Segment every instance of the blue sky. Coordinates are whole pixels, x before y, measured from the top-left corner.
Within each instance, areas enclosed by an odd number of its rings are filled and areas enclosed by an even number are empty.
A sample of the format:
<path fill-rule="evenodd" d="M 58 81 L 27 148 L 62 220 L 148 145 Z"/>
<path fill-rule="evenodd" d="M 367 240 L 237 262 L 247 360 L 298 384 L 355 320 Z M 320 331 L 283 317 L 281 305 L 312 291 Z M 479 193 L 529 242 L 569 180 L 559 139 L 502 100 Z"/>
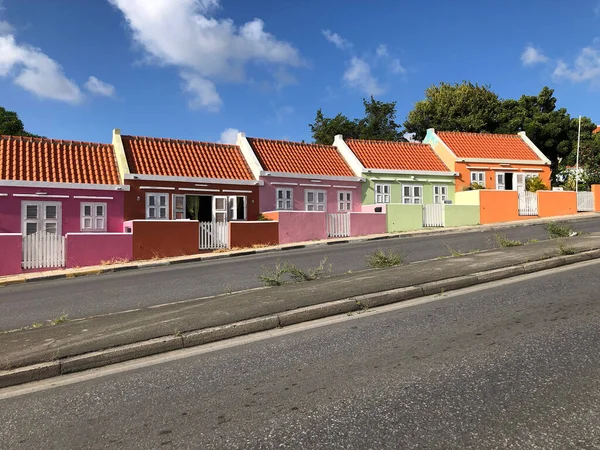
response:
<path fill-rule="evenodd" d="M 341 112 L 353 118 L 362 114 L 362 98 L 374 94 L 377 99 L 397 101 L 400 123 L 430 84 L 466 80 L 490 85 L 503 98 L 537 93 L 545 84 L 555 89 L 559 104 L 575 116 L 581 114 L 600 122 L 597 110 L 600 90 L 600 1 L 584 0 L 575 3 L 563 0 L 434 0 L 418 2 L 394 0 L 261 0 L 0 0 L 0 106 L 17 111 L 29 131 L 54 138 L 110 142 L 112 128 L 119 128 L 126 134 L 212 141 L 230 141 L 238 129 L 251 136 L 296 140 L 311 140 L 309 128 L 318 107 L 331 116 Z"/>

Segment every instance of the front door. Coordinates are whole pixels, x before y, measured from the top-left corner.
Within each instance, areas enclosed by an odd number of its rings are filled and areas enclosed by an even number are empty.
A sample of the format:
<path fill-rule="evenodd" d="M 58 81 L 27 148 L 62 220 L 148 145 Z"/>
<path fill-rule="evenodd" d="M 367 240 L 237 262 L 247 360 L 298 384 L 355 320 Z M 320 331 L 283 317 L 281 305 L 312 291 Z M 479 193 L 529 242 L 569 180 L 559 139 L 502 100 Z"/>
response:
<path fill-rule="evenodd" d="M 506 173 L 505 176 L 505 190 L 513 190 L 514 188 L 514 174 L 512 173 Z"/>
<path fill-rule="evenodd" d="M 227 222 L 228 200 L 227 196 L 213 196 L 213 221 L 218 222 Z"/>

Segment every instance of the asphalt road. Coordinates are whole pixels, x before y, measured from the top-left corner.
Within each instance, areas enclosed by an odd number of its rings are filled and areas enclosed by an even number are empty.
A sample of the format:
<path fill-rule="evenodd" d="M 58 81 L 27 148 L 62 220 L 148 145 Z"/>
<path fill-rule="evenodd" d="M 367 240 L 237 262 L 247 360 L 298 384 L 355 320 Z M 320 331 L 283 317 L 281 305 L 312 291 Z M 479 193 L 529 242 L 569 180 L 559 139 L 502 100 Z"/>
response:
<path fill-rule="evenodd" d="M 87 379 L 55 388 L 52 381 L 41 382 L 39 391 L 2 399 L 7 390 L 0 392 L 0 449 L 98 449 L 103 448 L 252 449 L 256 448 L 325 449 L 475 449 L 510 448 L 545 449 L 596 448 L 600 446 L 600 339 L 599 262 L 594 262 L 447 295 L 419 305 L 370 311 L 316 328 L 302 326 L 295 333 L 279 335 L 173 361 L 135 368 L 121 367 L 123 371 L 101 376 L 103 370 L 87 373 Z"/>
<path fill-rule="evenodd" d="M 70 279 L 58 280 L 11 286 L 0 288 L 0 330 L 9 330 L 44 322 L 66 314 L 72 319 L 116 312 L 238 291 L 261 286 L 256 276 L 264 271 L 264 267 L 272 267 L 279 261 L 289 261 L 303 268 L 316 267 L 323 258 L 327 257 L 334 275 L 367 268 L 366 256 L 379 248 L 403 253 L 407 262 L 421 261 L 449 255 L 454 251 L 466 252 L 491 248 L 496 245 L 494 231 L 476 232 L 415 237 L 323 246 L 220 260 L 129 271 Z M 545 239 L 549 236 L 541 224 L 503 230 L 502 234 L 510 238 L 525 241 L 529 239 Z M 573 229 L 584 232 L 600 232 L 600 218 L 572 222 Z"/>

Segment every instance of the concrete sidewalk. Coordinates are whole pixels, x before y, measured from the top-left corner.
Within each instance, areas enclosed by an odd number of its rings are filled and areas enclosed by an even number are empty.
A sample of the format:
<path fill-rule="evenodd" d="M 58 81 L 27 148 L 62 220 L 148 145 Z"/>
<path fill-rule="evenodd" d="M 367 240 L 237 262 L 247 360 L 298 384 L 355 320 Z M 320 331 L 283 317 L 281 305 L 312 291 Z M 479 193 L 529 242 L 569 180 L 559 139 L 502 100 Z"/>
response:
<path fill-rule="evenodd" d="M 285 251 L 317 246 L 332 245 L 348 243 L 421 236 L 497 230 L 540 224 L 551 222 L 575 222 L 596 217 L 600 218 L 600 213 L 580 213 L 576 215 L 533 219 L 512 222 L 487 225 L 426 229 L 396 233 L 390 233 L 356 237 L 303 242 L 253 249 L 245 249 L 230 251 L 183 256 L 146 261 L 138 261 L 123 263 L 36 272 L 0 277 L 0 287 L 28 282 L 53 280 L 106 273 L 112 273 L 120 271 L 155 267 L 212 260 L 281 251 Z"/>
<path fill-rule="evenodd" d="M 0 387 L 78 371 L 161 352 L 168 351 L 314 319 L 462 288 L 478 284 L 600 257 L 600 233 L 565 239 L 562 251 L 557 240 L 545 241 L 520 247 L 497 249 L 469 255 L 422 262 L 393 268 L 372 270 L 272 288 L 264 288 L 226 295 L 72 321 L 58 325 L 3 333 L 0 339 Z"/>

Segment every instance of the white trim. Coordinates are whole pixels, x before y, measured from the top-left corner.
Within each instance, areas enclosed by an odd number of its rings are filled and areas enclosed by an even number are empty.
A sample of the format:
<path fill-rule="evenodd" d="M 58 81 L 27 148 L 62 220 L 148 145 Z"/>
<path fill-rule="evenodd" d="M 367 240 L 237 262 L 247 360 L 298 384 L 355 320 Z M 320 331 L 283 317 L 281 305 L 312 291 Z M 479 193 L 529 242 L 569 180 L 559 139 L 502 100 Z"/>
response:
<path fill-rule="evenodd" d="M 227 190 L 223 189 L 222 192 L 225 193 L 246 193 L 250 194 L 254 192 L 253 191 L 241 190 Z"/>
<path fill-rule="evenodd" d="M 115 197 L 110 197 L 92 196 L 75 196 L 72 198 L 76 199 L 80 199 L 99 200 L 113 200 L 114 198 Z"/>
<path fill-rule="evenodd" d="M 521 171 L 517 168 L 511 167 L 498 167 L 494 168 L 490 168 L 489 170 L 491 171 L 498 172 L 516 172 L 514 173 Z"/>
<path fill-rule="evenodd" d="M 294 210 L 294 189 L 285 187 L 283 188 L 276 188 L 276 211 L 287 211 Z M 285 205 L 289 200 L 290 204 L 290 208 L 286 208 Z M 283 207 L 279 209 L 279 203 L 281 200 Z M 282 194 L 282 199 L 279 198 L 280 191 Z M 288 199 L 286 194 L 289 192 L 290 196 Z"/>
<path fill-rule="evenodd" d="M 347 189 L 357 189 L 357 187 L 355 186 L 349 186 L 337 185 L 333 185 L 334 188 Z"/>
<path fill-rule="evenodd" d="M 365 168 L 358 158 L 343 139 L 343 135 L 336 135 L 334 138 L 333 146 L 337 149 L 340 154 L 345 160 L 348 165 L 357 176 L 361 176 L 365 169 Z"/>
<path fill-rule="evenodd" d="M 365 178 L 359 177 L 354 177 L 332 176 L 319 175 L 311 174 L 303 174 L 285 173 L 279 172 L 261 171 L 260 176 L 267 177 L 294 178 L 309 179 L 314 179 L 318 177 L 320 180 L 331 181 L 363 182 Z"/>
<path fill-rule="evenodd" d="M 139 189 L 146 190 L 176 190 L 176 188 L 174 187 L 153 186 L 152 186 L 140 186 Z"/>
<path fill-rule="evenodd" d="M 387 178 L 374 177 L 370 178 L 371 181 L 375 181 L 392 182 L 398 181 L 401 179 L 395 178 Z M 407 181 L 409 180 L 408 178 Z"/>
<path fill-rule="evenodd" d="M 27 236 L 27 223 L 36 223 L 36 232 L 45 231 L 47 223 L 54 223 L 56 226 L 56 236 L 62 236 L 62 202 L 57 202 L 35 201 L 21 200 L 21 233 L 23 236 Z M 35 205 L 37 209 L 37 219 L 27 219 L 27 205 Z M 52 206 L 56 207 L 56 218 L 52 219 L 46 218 L 46 206 Z"/>
<path fill-rule="evenodd" d="M 429 171 L 407 170 L 399 170 L 377 169 L 366 169 L 365 172 L 368 173 L 394 174 L 401 175 L 426 175 L 452 176 L 455 177 L 459 175 L 459 172 L 443 171 Z"/>
<path fill-rule="evenodd" d="M 294 183 L 280 182 L 273 182 L 269 183 L 272 185 L 276 185 L 293 186 L 298 186 L 298 183 Z"/>
<path fill-rule="evenodd" d="M 521 169 L 522 172 L 543 172 L 543 169 L 526 168 Z"/>
<path fill-rule="evenodd" d="M 208 187 L 208 184 L 195 184 L 195 186 L 200 187 Z"/>
<path fill-rule="evenodd" d="M 236 143 L 239 148 L 249 167 L 254 177 L 257 179 L 259 178 L 263 168 L 246 136 L 246 134 L 240 131 L 237 136 L 237 141 Z"/>
<path fill-rule="evenodd" d="M 67 199 L 71 197 L 67 195 L 57 195 L 37 194 L 12 194 L 14 198 L 15 197 L 21 197 L 42 198 L 60 198 Z"/>
<path fill-rule="evenodd" d="M 107 232 L 107 222 L 108 218 L 107 211 L 107 204 L 104 202 L 80 202 L 80 231 L 88 230 L 92 231 L 97 230 L 103 232 Z M 103 226 L 99 228 L 97 226 L 97 222 L 98 218 L 103 219 Z M 90 219 L 91 223 L 91 227 L 87 228 L 85 226 L 85 219 Z M 90 215 L 88 216 L 84 215 L 86 206 L 90 208 Z M 100 205 L 102 208 L 103 214 L 99 216 L 97 213 L 97 209 Z"/>
<path fill-rule="evenodd" d="M 55 188 L 66 189 L 81 189 L 92 190 L 129 191 L 131 186 L 123 185 L 90 184 L 78 183 L 68 183 L 31 181 L 13 180 L 0 180 L 0 186 L 19 187 Z"/>
<path fill-rule="evenodd" d="M 422 184 L 401 184 L 401 200 L 402 204 L 424 204 L 423 198 L 424 190 Z M 404 189 L 409 187 L 410 191 L 410 195 L 404 195 Z M 419 188 L 420 195 L 418 196 L 415 195 L 415 188 Z M 405 202 L 405 199 L 409 199 L 412 200 L 408 203 Z M 417 199 L 420 201 L 416 202 L 413 200 Z"/>
<path fill-rule="evenodd" d="M 448 186 L 446 186 L 438 184 L 433 184 L 432 187 L 432 199 L 434 204 L 443 204 L 448 198 L 449 193 Z M 439 189 L 438 194 L 434 193 L 437 187 Z M 439 197 L 441 201 L 437 202 L 436 201 L 436 197 Z M 442 188 L 445 192 L 443 193 L 441 192 Z"/>
<path fill-rule="evenodd" d="M 0 233 L 0 236 L 22 236 L 22 233 Z"/>
<path fill-rule="evenodd" d="M 543 161 L 537 160 L 517 160 L 495 159 L 471 158 L 461 158 L 456 160 L 456 162 L 465 163 L 491 163 L 502 164 L 504 163 L 514 165 L 548 165 L 550 164 Z"/>
<path fill-rule="evenodd" d="M 331 187 L 331 185 L 327 185 L 311 184 L 300 184 L 301 187 L 320 187 L 327 188 Z"/>
<path fill-rule="evenodd" d="M 220 192 L 220 190 L 218 189 L 210 189 L 192 188 L 178 188 L 179 191 L 199 192 Z"/>
<path fill-rule="evenodd" d="M 315 183 L 319 183 L 323 182 L 321 180 L 311 179 L 310 182 Z"/>
<path fill-rule="evenodd" d="M 476 166 L 467 166 L 466 168 L 470 170 L 491 170 L 491 168 L 490 167 Z M 510 169 L 505 169 L 508 170 Z M 512 170 L 511 168 L 510 170 Z"/>
<path fill-rule="evenodd" d="M 65 236 L 76 235 L 94 236 L 103 235 L 109 235 L 113 236 L 116 235 L 129 236 L 132 234 L 130 233 L 107 232 L 99 232 L 95 233 L 89 232 L 70 232 L 65 234 Z M 160 221 L 163 222 L 165 221 Z"/>
<path fill-rule="evenodd" d="M 474 170 L 469 173 L 470 184 L 476 183 L 484 187 L 486 187 L 486 177 L 487 175 L 485 171 L 478 170 Z M 478 176 L 476 180 L 472 179 L 474 174 L 483 174 L 482 181 L 481 179 L 480 181 Z"/>
<path fill-rule="evenodd" d="M 319 212 L 327 212 L 327 207 L 328 203 L 327 196 L 327 191 L 322 189 L 304 189 L 304 210 L 309 212 L 308 206 L 312 204 L 315 209 L 311 211 Z M 313 201 L 311 202 L 308 201 L 308 196 L 309 192 L 313 194 Z M 318 199 L 319 194 L 323 194 L 323 202 L 319 202 Z M 318 208 L 319 205 L 323 205 L 323 211 L 319 211 Z"/>
<path fill-rule="evenodd" d="M 336 191 L 336 195 L 337 211 L 347 213 L 352 211 L 353 207 L 353 191 L 339 190 Z M 349 196 L 350 197 L 349 201 L 345 196 Z M 342 199 L 340 201 L 340 194 L 342 195 Z M 339 208 L 341 204 L 342 208 Z"/>
<path fill-rule="evenodd" d="M 434 144 L 439 143 L 445 148 L 455 163 L 457 156 L 450 148 L 437 134 L 434 128 L 431 128 L 427 130 L 425 139 L 423 141 L 424 144 L 429 144 L 436 155 L 443 161 L 445 166 L 446 165 L 443 158 L 440 157 L 435 151 Z"/>
<path fill-rule="evenodd" d="M 145 196 L 145 217 L 148 219 L 163 220 L 169 220 L 170 212 L 169 206 L 170 198 L 170 194 L 166 193 L 154 192 L 147 192 Z M 151 218 L 149 212 L 151 207 L 155 209 L 155 216 Z M 150 205 L 149 199 L 151 196 L 155 197 L 155 205 Z M 163 207 L 165 210 L 165 217 L 160 219 L 160 211 Z M 164 207 L 160 205 L 160 200 L 161 196 L 162 197 L 166 198 Z"/>
<path fill-rule="evenodd" d="M 0 197 L 6 197 L 10 194 L 5 193 L 0 193 Z"/>
<path fill-rule="evenodd" d="M 373 189 L 374 193 L 374 204 L 387 204 L 391 203 L 391 194 L 392 188 L 391 190 L 392 185 L 388 183 L 374 183 Z M 382 187 L 380 193 L 377 192 L 378 185 Z M 381 201 L 378 201 L 377 195 L 381 196 Z M 387 202 L 385 201 L 386 195 L 389 201 Z M 386 188 L 388 188 L 386 193 Z"/>
<path fill-rule="evenodd" d="M 544 162 L 549 165 L 552 163 L 527 136 L 525 131 L 522 131 L 518 133 L 518 134 L 524 142 L 528 145 L 530 149 L 534 151 L 539 158 Z"/>
<path fill-rule="evenodd" d="M 452 180 L 448 180 L 428 179 L 415 179 L 411 181 L 420 182 L 426 182 L 434 184 L 441 183 L 452 184 L 456 181 Z"/>
<path fill-rule="evenodd" d="M 251 180 L 240 180 L 224 179 L 202 178 L 187 177 L 167 176 L 152 175 L 132 174 L 125 174 L 125 180 L 154 181 L 166 181 L 175 182 L 198 183 L 220 184 L 225 185 L 263 185 L 263 181 Z"/>

